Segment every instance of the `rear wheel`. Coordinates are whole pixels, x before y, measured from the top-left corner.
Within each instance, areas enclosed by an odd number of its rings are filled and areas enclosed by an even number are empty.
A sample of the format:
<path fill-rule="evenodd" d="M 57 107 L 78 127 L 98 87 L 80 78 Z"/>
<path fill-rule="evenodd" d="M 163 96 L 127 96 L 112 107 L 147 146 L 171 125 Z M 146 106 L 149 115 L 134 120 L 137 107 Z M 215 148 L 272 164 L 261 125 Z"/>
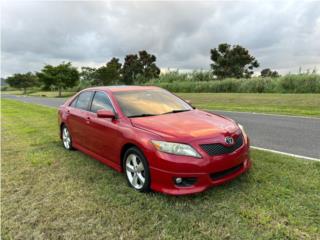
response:
<path fill-rule="evenodd" d="M 63 126 L 62 127 L 62 140 L 64 148 L 68 150 L 72 150 L 73 149 L 72 144 L 72 139 L 69 131 L 67 127 L 65 125 Z"/>
<path fill-rule="evenodd" d="M 142 192 L 146 192 L 150 190 L 150 175 L 148 162 L 142 153 L 139 149 L 135 147 L 130 147 L 126 152 L 124 156 L 124 169 L 127 181 L 128 181 L 129 186 L 130 186 L 136 190 Z"/>

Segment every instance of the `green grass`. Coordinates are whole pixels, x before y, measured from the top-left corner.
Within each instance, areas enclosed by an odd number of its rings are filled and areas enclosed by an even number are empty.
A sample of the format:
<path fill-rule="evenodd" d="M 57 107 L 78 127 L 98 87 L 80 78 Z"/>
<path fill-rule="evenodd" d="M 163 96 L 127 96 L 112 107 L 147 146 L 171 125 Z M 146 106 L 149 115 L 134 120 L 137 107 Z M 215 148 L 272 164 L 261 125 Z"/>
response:
<path fill-rule="evenodd" d="M 266 113 L 290 115 L 311 116 L 320 117 L 320 94 L 266 94 L 244 93 L 178 93 L 176 94 L 184 99 L 192 100 L 191 101 L 193 105 L 199 108 L 217 110 L 240 111 L 251 112 Z"/>
<path fill-rule="evenodd" d="M 270 94 L 266 93 L 175 93 L 184 99 L 191 100 L 192 104 L 197 107 L 203 109 L 237 111 L 251 112 L 290 115 L 320 117 L 320 94 L 278 94 L 274 93 Z M 58 97 L 58 92 L 33 92 L 28 94 L 29 96 Z M 1 93 L 21 95 L 22 91 L 6 91 Z M 62 98 L 72 96 L 75 92 L 63 92 Z"/>
<path fill-rule="evenodd" d="M 48 97 L 51 98 L 60 98 L 58 92 L 56 91 L 27 91 L 27 96 Z M 1 91 L 2 94 L 7 94 L 20 95 L 24 95 L 23 92 L 24 91 L 14 90 L 10 90 L 8 91 Z M 69 97 L 75 94 L 77 92 L 62 92 L 61 98 L 68 97 Z"/>
<path fill-rule="evenodd" d="M 226 185 L 216 187 L 198 195 L 177 197 L 163 195 L 158 193 L 142 194 L 136 192 L 128 187 L 122 175 L 78 151 L 65 151 L 59 141 L 56 118 L 58 113 L 54 109 L 8 100 L 2 100 L 2 156 L 1 167 L 2 239 L 173 239 L 320 239 L 320 163 L 311 161 L 307 161 L 259 151 L 252 151 L 253 167 L 249 172 Z"/>

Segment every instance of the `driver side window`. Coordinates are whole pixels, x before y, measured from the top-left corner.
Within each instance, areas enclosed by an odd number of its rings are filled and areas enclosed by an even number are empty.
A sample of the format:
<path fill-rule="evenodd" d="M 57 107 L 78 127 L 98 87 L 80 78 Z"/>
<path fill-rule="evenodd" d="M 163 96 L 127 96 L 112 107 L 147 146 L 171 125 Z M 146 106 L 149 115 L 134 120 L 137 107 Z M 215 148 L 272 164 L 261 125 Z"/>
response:
<path fill-rule="evenodd" d="M 105 93 L 101 92 L 96 92 L 92 101 L 91 109 L 90 110 L 95 113 L 99 110 L 104 109 L 104 110 L 108 110 L 114 112 L 114 110 L 111 103 L 109 99 L 106 95 Z"/>

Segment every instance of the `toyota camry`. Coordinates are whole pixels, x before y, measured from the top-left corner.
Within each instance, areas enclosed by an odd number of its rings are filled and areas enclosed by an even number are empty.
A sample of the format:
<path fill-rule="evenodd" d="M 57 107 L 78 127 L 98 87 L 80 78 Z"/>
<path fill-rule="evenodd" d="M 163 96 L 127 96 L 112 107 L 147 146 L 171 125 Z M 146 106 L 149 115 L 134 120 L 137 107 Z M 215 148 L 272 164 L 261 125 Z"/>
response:
<path fill-rule="evenodd" d="M 241 125 L 230 119 L 213 113 L 195 109 L 192 105 L 169 92 L 161 88 L 148 86 L 112 86 L 108 87 L 96 87 L 83 90 L 72 97 L 59 107 L 58 115 L 60 135 L 64 147 L 68 150 L 77 149 L 91 156 L 119 172 L 123 172 L 129 185 L 136 190 L 142 192 L 152 190 L 168 194 L 177 195 L 197 193 L 205 190 L 210 187 L 222 184 L 235 178 L 250 168 L 251 164 L 249 154 L 249 139 Z"/>

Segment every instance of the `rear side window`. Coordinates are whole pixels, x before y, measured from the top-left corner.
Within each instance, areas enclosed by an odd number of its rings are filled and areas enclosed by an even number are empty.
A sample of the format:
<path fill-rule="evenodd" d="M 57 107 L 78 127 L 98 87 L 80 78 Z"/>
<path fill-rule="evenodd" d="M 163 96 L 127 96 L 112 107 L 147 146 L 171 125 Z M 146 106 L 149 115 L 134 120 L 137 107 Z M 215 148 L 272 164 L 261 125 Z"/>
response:
<path fill-rule="evenodd" d="M 93 92 L 84 92 L 79 95 L 75 105 L 76 109 L 77 108 L 85 110 L 88 110 L 89 106 L 92 96 Z"/>
<path fill-rule="evenodd" d="M 96 113 L 97 111 L 102 109 L 112 111 L 112 112 L 114 111 L 111 103 L 109 99 L 106 95 L 105 93 L 101 92 L 96 92 L 93 99 L 91 107 L 91 111 Z"/>

